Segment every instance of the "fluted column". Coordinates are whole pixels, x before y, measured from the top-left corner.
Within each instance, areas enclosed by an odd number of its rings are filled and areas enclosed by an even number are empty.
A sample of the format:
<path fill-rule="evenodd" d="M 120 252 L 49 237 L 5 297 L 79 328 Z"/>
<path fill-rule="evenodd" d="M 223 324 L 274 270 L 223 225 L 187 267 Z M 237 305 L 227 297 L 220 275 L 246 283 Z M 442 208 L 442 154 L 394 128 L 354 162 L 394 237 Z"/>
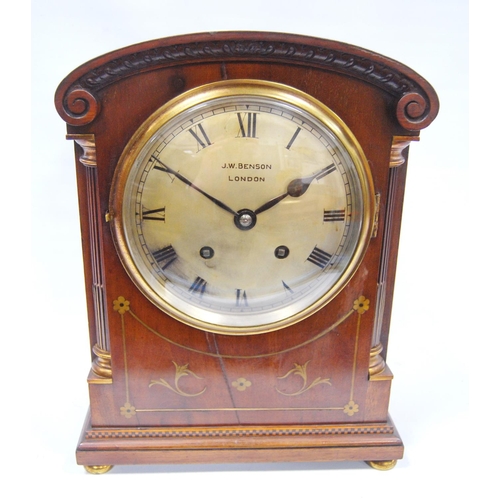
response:
<path fill-rule="evenodd" d="M 406 160 L 403 154 L 404 150 L 408 147 L 411 141 L 418 140 L 418 136 L 395 136 L 392 143 L 389 167 L 389 175 L 387 201 L 387 205 L 385 211 L 382 252 L 378 279 L 375 318 L 370 355 L 369 372 L 370 379 L 374 380 L 377 376 L 382 378 L 386 365 L 382 353 L 383 349 L 381 338 L 386 302 L 388 280 L 389 258 L 391 254 L 391 250 L 396 197 L 396 180 L 398 167 L 404 164 Z"/>
<path fill-rule="evenodd" d="M 99 241 L 101 241 L 100 235 L 99 214 L 97 168 L 95 139 L 93 134 L 76 134 L 67 136 L 68 139 L 73 140 L 83 149 L 78 161 L 86 167 L 86 185 L 88 214 L 90 251 L 92 278 L 92 288 L 96 342 L 92 349 L 94 355 L 92 365 L 92 371 L 101 379 L 111 380 L 111 360 L 107 327 L 107 314 L 104 294 L 103 265 Z"/>

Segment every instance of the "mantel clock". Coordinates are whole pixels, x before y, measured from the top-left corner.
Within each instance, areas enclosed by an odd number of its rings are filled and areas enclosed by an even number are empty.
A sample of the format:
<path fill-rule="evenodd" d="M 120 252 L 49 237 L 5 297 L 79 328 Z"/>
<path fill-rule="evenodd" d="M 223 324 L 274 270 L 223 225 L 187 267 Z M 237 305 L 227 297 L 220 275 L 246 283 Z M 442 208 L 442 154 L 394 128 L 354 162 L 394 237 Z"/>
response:
<path fill-rule="evenodd" d="M 403 454 L 403 444 L 387 412 L 392 374 L 385 363 L 409 142 L 418 140 L 419 131 L 431 123 L 438 111 L 438 99 L 430 84 L 406 66 L 374 53 L 350 45 L 303 36 L 247 32 L 226 32 L 172 37 L 128 47 L 90 61 L 72 72 L 56 89 L 56 108 L 68 125 L 68 138 L 74 140 L 92 357 L 89 377 L 90 409 L 77 449 L 77 462 L 93 473 L 104 472 L 115 464 L 362 460 L 377 468 L 391 468 Z"/>

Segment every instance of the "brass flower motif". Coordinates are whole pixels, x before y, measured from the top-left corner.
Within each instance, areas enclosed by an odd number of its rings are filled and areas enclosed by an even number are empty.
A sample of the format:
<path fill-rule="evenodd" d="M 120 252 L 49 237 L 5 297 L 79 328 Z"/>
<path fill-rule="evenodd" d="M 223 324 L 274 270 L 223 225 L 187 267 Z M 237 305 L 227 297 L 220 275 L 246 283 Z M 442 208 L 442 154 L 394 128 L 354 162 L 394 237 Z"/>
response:
<path fill-rule="evenodd" d="M 232 382 L 232 386 L 236 388 L 239 391 L 244 391 L 253 384 L 248 380 L 244 378 L 238 378 L 238 379 Z"/>
<path fill-rule="evenodd" d="M 136 410 L 134 406 L 132 406 L 129 402 L 125 402 L 124 406 L 120 407 L 120 414 L 126 418 L 130 418 L 136 414 Z"/>
<path fill-rule="evenodd" d="M 119 299 L 114 300 L 113 303 L 113 309 L 122 315 L 129 310 L 130 301 L 126 300 L 123 296 L 121 296 L 117 298 Z"/>
<path fill-rule="evenodd" d="M 343 410 L 347 415 L 352 416 L 359 411 L 359 405 L 355 403 L 355 402 L 351 400 L 349 403 L 344 406 L 344 410 Z"/>
<path fill-rule="evenodd" d="M 364 314 L 367 310 L 368 312 L 369 308 L 370 300 L 365 298 L 364 296 L 360 296 L 359 298 L 354 301 L 353 309 L 359 313 L 360 314 Z"/>

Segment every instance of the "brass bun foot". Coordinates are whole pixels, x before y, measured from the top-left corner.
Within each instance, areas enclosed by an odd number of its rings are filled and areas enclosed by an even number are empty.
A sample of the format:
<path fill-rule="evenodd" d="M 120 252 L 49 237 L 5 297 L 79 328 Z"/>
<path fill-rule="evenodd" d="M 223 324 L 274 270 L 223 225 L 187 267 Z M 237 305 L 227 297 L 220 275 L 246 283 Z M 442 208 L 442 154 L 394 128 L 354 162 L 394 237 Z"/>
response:
<path fill-rule="evenodd" d="M 91 474 L 96 474 L 94 475 L 103 474 L 109 471 L 113 466 L 111 465 L 96 465 L 92 466 L 84 465 L 85 470 Z"/>
<path fill-rule="evenodd" d="M 389 460 L 385 461 L 367 461 L 366 463 L 371 467 L 377 470 L 381 470 L 384 471 L 393 469 L 396 466 L 397 460 Z"/>

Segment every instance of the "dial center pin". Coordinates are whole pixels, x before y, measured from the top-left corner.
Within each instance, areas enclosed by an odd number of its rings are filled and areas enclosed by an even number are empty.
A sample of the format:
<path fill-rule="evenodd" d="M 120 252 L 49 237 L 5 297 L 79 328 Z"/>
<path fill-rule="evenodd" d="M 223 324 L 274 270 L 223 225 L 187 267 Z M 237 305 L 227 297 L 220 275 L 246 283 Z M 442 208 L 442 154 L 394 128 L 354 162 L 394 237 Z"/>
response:
<path fill-rule="evenodd" d="M 236 226 L 241 230 L 248 230 L 254 227 L 257 221 L 257 217 L 255 213 L 251 210 L 247 209 L 241 209 L 234 218 L 234 222 Z"/>

